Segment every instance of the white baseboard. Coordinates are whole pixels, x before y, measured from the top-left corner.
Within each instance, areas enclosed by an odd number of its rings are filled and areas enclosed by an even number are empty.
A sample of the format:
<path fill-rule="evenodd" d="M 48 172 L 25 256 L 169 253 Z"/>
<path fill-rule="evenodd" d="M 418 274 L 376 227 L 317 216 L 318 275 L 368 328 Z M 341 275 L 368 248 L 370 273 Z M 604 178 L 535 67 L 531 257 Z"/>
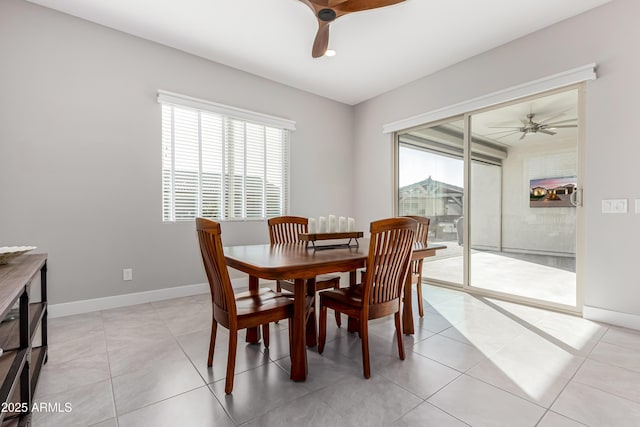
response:
<path fill-rule="evenodd" d="M 618 312 L 595 307 L 585 306 L 583 308 L 583 317 L 587 319 L 624 327 L 640 330 L 640 315 Z"/>
<path fill-rule="evenodd" d="M 48 317 L 53 318 L 104 310 L 140 304 L 207 293 L 209 293 L 209 286 L 207 282 L 198 284 L 174 287 L 143 292 L 120 295 L 84 300 L 58 304 L 52 304 L 48 306 Z M 238 290 L 243 288 L 247 288 L 248 284 L 247 278 L 232 279 L 232 286 Z"/>

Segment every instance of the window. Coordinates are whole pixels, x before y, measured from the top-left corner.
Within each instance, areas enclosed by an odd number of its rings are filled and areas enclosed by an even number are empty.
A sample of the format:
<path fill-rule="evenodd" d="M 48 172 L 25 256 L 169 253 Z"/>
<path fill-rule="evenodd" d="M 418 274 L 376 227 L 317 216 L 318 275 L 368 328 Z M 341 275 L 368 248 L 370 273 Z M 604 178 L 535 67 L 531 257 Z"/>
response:
<path fill-rule="evenodd" d="M 289 121 L 160 91 L 158 99 L 162 106 L 162 201 L 163 221 L 186 221 L 201 217 L 225 220 L 262 219 L 288 214 L 288 155 L 289 133 L 294 124 Z"/>

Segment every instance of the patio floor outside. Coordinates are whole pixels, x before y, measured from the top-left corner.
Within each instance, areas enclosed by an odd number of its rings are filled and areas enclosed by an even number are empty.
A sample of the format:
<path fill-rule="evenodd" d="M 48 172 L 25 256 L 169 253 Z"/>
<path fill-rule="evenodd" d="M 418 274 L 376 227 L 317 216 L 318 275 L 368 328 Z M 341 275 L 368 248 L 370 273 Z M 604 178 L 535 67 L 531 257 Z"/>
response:
<path fill-rule="evenodd" d="M 472 249 L 471 260 L 470 282 L 473 287 L 567 305 L 576 306 L 576 287 L 575 258 L 554 256 L 533 255 L 503 252 L 483 251 Z M 456 241 L 437 242 L 446 245 L 447 249 L 439 251 L 436 257 L 425 259 L 423 266 L 423 278 L 427 280 L 432 279 L 461 284 L 463 275 L 463 247 L 458 245 Z"/>

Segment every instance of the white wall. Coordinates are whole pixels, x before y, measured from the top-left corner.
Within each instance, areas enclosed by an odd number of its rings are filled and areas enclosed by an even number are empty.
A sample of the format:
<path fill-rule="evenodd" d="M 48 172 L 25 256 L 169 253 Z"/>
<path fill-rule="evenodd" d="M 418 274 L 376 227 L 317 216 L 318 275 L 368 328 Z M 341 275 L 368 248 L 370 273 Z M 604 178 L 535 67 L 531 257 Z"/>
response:
<path fill-rule="evenodd" d="M 478 162 L 471 162 L 471 177 L 472 189 L 470 195 L 470 205 L 472 213 L 470 231 L 471 229 L 470 244 L 473 249 L 501 250 L 501 232 L 503 212 L 502 200 L 503 194 L 502 175 L 502 167 Z"/>
<path fill-rule="evenodd" d="M 617 0 L 606 5 L 480 55 L 358 105 L 355 112 L 356 191 L 355 202 L 357 219 L 362 222 L 390 215 L 392 211 L 392 167 L 390 137 L 381 133 L 382 125 L 471 99 L 479 96 L 594 62 L 598 64 L 598 79 L 588 83 L 586 97 L 586 173 L 584 179 L 585 222 L 584 285 L 586 305 L 624 313 L 640 315 L 640 285 L 637 273 L 637 238 L 640 234 L 640 214 L 605 215 L 600 212 L 601 200 L 608 198 L 640 198 L 640 168 L 638 164 L 640 145 L 636 142 L 639 92 L 640 60 L 633 47 L 640 43 L 638 27 L 640 4 L 637 0 Z M 421 41 L 427 43 L 441 41 Z"/>
<path fill-rule="evenodd" d="M 19 0 L 1 0 L 0 5 L 0 246 L 30 244 L 49 254 L 50 302 L 60 303 L 205 282 L 193 223 L 162 224 L 161 215 L 160 107 L 156 102 L 156 90 L 163 89 L 297 121 L 291 147 L 291 213 L 308 216 L 327 214 L 353 215 L 351 181 L 353 108 L 116 31 Z M 224 244 L 256 243 L 269 241 L 265 222 L 232 222 L 223 224 Z M 123 267 L 134 268 L 134 281 L 122 282 Z"/>
<path fill-rule="evenodd" d="M 570 256 L 576 252 L 576 207 L 529 208 L 530 179 L 577 176 L 577 153 L 575 140 L 561 141 L 550 139 L 548 143 L 516 146 L 509 149 L 509 155 L 503 162 L 503 215 L 502 242 L 504 251 L 523 251 L 529 253 L 544 253 Z"/>

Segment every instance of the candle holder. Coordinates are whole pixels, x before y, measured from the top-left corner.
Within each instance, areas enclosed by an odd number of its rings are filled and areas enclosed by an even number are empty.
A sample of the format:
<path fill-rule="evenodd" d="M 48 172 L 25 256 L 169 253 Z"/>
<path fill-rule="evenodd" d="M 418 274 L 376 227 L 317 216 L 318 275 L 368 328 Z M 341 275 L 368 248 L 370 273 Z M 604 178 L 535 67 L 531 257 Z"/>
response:
<path fill-rule="evenodd" d="M 314 249 L 326 249 L 352 247 L 359 247 L 358 238 L 362 238 L 364 234 L 363 232 L 357 232 L 344 232 L 322 233 L 299 233 L 299 239 L 307 244 L 310 242 Z M 337 240 L 341 239 L 349 239 L 347 243 L 321 245 L 315 243 L 319 241 Z"/>

